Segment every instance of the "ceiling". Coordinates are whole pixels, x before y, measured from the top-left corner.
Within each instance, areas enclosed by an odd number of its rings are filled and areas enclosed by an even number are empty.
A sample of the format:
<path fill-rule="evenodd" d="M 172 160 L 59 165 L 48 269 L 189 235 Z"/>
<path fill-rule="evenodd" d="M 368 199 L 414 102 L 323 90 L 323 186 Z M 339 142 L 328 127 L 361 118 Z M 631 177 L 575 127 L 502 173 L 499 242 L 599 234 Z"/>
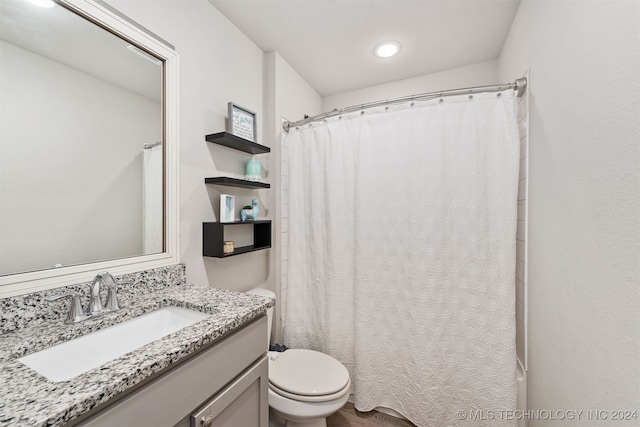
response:
<path fill-rule="evenodd" d="M 162 95 L 162 70 L 161 66 L 133 53 L 128 49 L 129 43 L 76 14 L 57 4 L 51 8 L 42 8 L 21 0 L 0 0 L 0 40 L 54 61 L 76 70 L 159 102 Z"/>
<path fill-rule="evenodd" d="M 208 0 L 224 15 L 265 52 L 277 51 L 320 95 L 324 96 L 497 59 L 521 0 Z M 383 59 L 373 56 L 373 49 L 380 41 L 395 40 L 402 44 L 402 50 L 396 57 Z"/>

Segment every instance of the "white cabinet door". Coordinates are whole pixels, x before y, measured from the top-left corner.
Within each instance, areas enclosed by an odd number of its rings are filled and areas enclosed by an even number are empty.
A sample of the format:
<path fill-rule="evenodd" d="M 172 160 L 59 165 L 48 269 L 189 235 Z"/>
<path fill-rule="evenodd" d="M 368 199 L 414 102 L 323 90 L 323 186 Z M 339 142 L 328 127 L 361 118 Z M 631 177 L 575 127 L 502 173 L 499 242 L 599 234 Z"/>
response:
<path fill-rule="evenodd" d="M 268 359 L 264 357 L 252 367 L 219 393 L 191 416 L 191 427 L 268 427 Z"/>

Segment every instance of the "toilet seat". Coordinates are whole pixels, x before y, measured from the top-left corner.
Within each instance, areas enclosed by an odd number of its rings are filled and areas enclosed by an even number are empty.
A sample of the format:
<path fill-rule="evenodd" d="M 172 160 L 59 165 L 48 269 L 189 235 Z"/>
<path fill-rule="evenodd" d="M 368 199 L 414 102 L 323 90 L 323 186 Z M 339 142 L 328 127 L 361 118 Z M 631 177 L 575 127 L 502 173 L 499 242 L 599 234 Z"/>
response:
<path fill-rule="evenodd" d="M 324 402 L 339 398 L 350 391 L 350 380 L 348 371 L 341 363 L 332 357 L 316 351 L 303 349 L 290 349 L 271 359 L 269 365 L 269 378 L 270 388 L 276 393 L 291 399 L 310 402 Z"/>
<path fill-rule="evenodd" d="M 326 395 L 301 395 L 288 392 L 279 388 L 270 382 L 269 385 L 269 389 L 275 393 L 283 397 L 293 400 L 301 402 L 308 402 L 312 403 L 317 402 L 317 403 L 326 402 L 339 399 L 350 392 L 350 379 L 345 387 L 338 392 L 332 394 Z"/>

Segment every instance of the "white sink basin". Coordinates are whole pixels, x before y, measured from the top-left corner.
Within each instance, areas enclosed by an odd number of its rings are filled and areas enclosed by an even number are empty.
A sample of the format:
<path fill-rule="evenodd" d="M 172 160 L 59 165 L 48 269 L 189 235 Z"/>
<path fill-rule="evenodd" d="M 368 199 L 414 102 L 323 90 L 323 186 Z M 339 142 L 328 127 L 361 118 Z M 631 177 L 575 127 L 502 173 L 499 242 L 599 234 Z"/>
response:
<path fill-rule="evenodd" d="M 22 363 L 54 382 L 66 381 L 89 370 L 100 366 L 129 352 L 208 317 L 208 314 L 177 307 L 166 307 L 118 324 L 57 345 L 18 359 Z"/>

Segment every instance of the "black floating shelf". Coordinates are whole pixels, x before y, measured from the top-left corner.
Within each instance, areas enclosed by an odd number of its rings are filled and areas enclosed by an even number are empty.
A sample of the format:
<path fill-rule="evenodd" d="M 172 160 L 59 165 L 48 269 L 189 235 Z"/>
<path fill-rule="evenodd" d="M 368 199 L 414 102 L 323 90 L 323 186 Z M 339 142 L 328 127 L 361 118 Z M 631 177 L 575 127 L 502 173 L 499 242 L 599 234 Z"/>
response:
<path fill-rule="evenodd" d="M 258 154 L 267 153 L 271 151 L 269 147 L 261 145 L 240 137 L 234 135 L 227 132 L 218 132 L 220 133 L 210 134 L 205 137 L 207 141 L 213 143 L 225 146 L 234 149 L 246 152 L 252 154 Z"/>
<path fill-rule="evenodd" d="M 241 254 L 271 248 L 271 220 L 257 220 L 255 221 L 239 221 L 220 223 L 222 222 L 203 222 L 203 256 L 221 258 L 225 258 Z M 253 225 L 253 245 L 238 247 L 235 248 L 233 253 L 226 254 L 223 252 L 224 240 L 224 226 L 234 226 L 237 225 Z"/>
<path fill-rule="evenodd" d="M 267 246 L 257 247 L 254 245 L 250 245 L 252 246 L 235 247 L 233 253 L 224 254 L 220 255 L 211 255 L 211 257 L 220 258 L 226 258 L 228 257 L 242 254 L 269 248 L 272 246 Z"/>
<path fill-rule="evenodd" d="M 270 184 L 266 183 L 233 178 L 227 177 L 214 177 L 210 178 L 205 178 L 205 184 L 215 184 L 219 185 L 236 187 L 247 188 L 255 188 L 259 189 L 266 188 L 270 188 Z"/>

